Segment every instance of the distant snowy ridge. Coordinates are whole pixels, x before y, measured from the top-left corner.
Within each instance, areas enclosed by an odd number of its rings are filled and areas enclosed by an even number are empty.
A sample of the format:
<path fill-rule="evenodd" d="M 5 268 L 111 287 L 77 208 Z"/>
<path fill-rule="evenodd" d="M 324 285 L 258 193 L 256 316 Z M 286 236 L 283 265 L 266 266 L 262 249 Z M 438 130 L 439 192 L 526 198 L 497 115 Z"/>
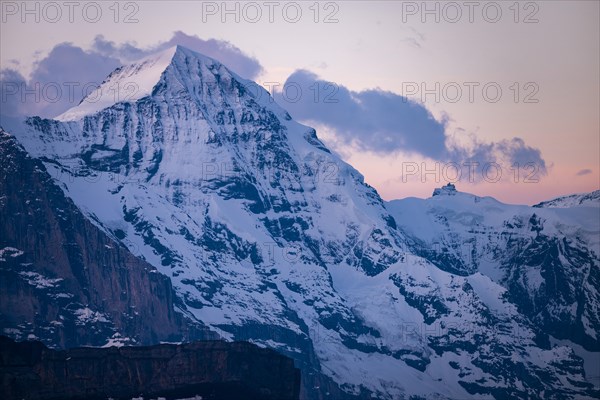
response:
<path fill-rule="evenodd" d="M 576 194 L 559 197 L 555 199 L 539 203 L 533 206 L 537 208 L 565 208 L 581 206 L 582 207 L 600 207 L 600 190 L 598 190 L 588 193 L 580 194 Z"/>
<path fill-rule="evenodd" d="M 600 208 L 582 206 L 597 203 L 599 191 L 587 194 L 570 196 L 543 203 L 551 206 L 543 208 L 504 204 L 490 197 L 479 197 L 451 189 L 452 196 L 440 196 L 450 191 L 446 187 L 435 191 L 430 199 L 407 199 L 388 202 L 386 206 L 408 235 L 415 238 L 414 251 L 432 261 L 442 269 L 466 276 L 476 273 L 482 273 L 507 289 L 507 296 L 546 333 L 581 344 L 589 350 L 600 352 L 600 296 L 598 292 L 600 281 Z"/>

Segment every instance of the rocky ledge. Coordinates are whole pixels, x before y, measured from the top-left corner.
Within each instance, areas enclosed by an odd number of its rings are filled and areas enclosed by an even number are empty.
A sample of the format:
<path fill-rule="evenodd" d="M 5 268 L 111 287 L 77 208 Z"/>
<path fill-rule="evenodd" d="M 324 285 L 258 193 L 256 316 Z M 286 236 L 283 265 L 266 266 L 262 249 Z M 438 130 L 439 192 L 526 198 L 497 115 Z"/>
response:
<path fill-rule="evenodd" d="M 300 371 L 294 367 L 293 360 L 272 350 L 262 348 L 247 342 L 202 341 L 186 344 L 165 344 L 143 347 L 77 348 L 60 351 L 48 349 L 43 343 L 34 341 L 16 342 L 0 335 L 0 391 L 5 399 L 49 400 L 100 399 L 129 399 L 140 396 L 147 398 L 163 397 L 167 399 L 196 396 L 200 396 L 204 399 L 295 400 L 299 399 L 300 381 Z"/>

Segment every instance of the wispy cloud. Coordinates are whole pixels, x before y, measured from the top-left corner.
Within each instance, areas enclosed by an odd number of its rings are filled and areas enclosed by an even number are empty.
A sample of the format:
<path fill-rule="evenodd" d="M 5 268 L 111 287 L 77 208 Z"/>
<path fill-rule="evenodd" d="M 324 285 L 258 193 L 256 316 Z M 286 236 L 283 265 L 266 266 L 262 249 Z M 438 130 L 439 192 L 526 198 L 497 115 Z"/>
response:
<path fill-rule="evenodd" d="M 414 28 L 412 27 L 407 27 L 407 29 L 411 32 L 402 40 L 407 43 L 408 43 L 409 46 L 421 49 L 426 39 L 424 34 L 421 33 Z"/>
<path fill-rule="evenodd" d="M 576 176 L 583 176 L 591 174 L 593 171 L 590 169 L 582 169 L 576 173 Z"/>

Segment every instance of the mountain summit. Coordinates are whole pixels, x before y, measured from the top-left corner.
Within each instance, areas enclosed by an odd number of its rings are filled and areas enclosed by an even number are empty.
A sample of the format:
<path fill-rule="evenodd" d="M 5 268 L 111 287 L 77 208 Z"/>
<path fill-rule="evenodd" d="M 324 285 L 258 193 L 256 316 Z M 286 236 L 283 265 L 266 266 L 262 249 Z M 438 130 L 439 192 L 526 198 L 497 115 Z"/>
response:
<path fill-rule="evenodd" d="M 245 85 L 252 86 L 245 88 L 252 92 L 257 100 L 271 100 L 269 94 L 255 83 L 245 80 L 226 68 L 219 62 L 211 58 L 178 45 L 146 57 L 131 64 L 117 68 L 93 91 L 84 98 L 80 104 L 68 110 L 55 119 L 61 121 L 73 121 L 97 113 L 118 103 L 134 103 L 139 100 L 152 95 L 162 87 L 167 86 L 176 94 L 186 90 L 191 97 L 198 97 L 203 100 L 208 100 L 213 93 L 209 89 L 217 90 L 218 85 L 223 88 L 228 84 L 239 85 L 238 90 Z"/>
<path fill-rule="evenodd" d="M 457 191 L 455 185 L 451 183 L 448 183 L 448 184 L 440 188 L 436 188 L 433 193 L 432 196 L 445 195 L 453 195 L 457 193 Z"/>
<path fill-rule="evenodd" d="M 43 158 L 46 167 L 65 192 L 98 228 L 171 279 L 177 296 L 176 311 L 189 320 L 200 322 L 224 339 L 248 340 L 290 355 L 302 371 L 302 398 L 393 399 L 417 396 L 432 398 L 474 398 L 486 394 L 499 398 L 534 397 L 543 391 L 561 397 L 598 395 L 586 378 L 582 361 L 567 345 L 552 345 L 533 317 L 514 306 L 502 282 L 477 270 L 452 269 L 427 250 L 427 242 L 408 230 L 404 215 L 392 216 L 376 191 L 365 183 L 361 174 L 329 151 L 313 130 L 294 121 L 265 90 L 235 74 L 216 61 L 180 46 L 114 71 L 100 87 L 96 104 L 91 96 L 56 120 L 30 118 L 13 132 L 31 155 Z M 104 90 L 129 84 L 139 89 L 130 98 L 106 99 Z M 464 224 L 477 229 L 477 219 L 463 219 Z M 591 268 L 598 268 L 597 259 L 591 258 Z"/>
<path fill-rule="evenodd" d="M 91 115 L 122 101 L 133 102 L 151 94 L 153 89 L 167 68 L 171 64 L 176 53 L 186 51 L 178 46 L 174 46 L 157 54 L 152 55 L 130 65 L 118 68 L 114 71 L 93 91 L 82 100 L 80 104 L 55 118 L 61 121 L 76 120 L 88 115 Z"/>

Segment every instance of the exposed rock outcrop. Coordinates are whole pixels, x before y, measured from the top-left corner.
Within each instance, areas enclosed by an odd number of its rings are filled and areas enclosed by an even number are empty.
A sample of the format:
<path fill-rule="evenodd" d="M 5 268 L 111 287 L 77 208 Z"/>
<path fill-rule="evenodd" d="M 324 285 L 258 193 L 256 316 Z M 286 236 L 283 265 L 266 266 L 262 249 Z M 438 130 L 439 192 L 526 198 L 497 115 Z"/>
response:
<path fill-rule="evenodd" d="M 433 193 L 432 196 L 447 195 L 453 195 L 457 193 L 457 191 L 455 185 L 451 183 L 448 183 L 448 184 L 440 188 L 435 188 Z"/>
<path fill-rule="evenodd" d="M 174 308 L 174 293 L 169 279 L 115 241 L 88 220 L 54 182 L 42 162 L 29 156 L 13 137 L 0 129 L 0 247 L 0 330 L 14 338 L 39 338 L 49 346 L 65 348 L 85 345 L 100 346 L 115 342 L 145 344 L 152 344 L 167 340 L 197 339 L 210 338 L 200 327 L 188 324 Z"/>
<path fill-rule="evenodd" d="M 200 395 L 203 399 L 286 400 L 298 400 L 300 387 L 300 371 L 294 367 L 293 360 L 272 350 L 262 348 L 247 342 L 208 341 L 177 345 L 167 344 L 145 347 L 78 348 L 62 351 L 49 350 L 40 342 L 17 342 L 5 337 L 0 337 L 0 378 L 4 399 L 57 400 L 124 398 L 129 399 L 135 396 L 161 396 L 168 399 L 186 396 Z"/>

